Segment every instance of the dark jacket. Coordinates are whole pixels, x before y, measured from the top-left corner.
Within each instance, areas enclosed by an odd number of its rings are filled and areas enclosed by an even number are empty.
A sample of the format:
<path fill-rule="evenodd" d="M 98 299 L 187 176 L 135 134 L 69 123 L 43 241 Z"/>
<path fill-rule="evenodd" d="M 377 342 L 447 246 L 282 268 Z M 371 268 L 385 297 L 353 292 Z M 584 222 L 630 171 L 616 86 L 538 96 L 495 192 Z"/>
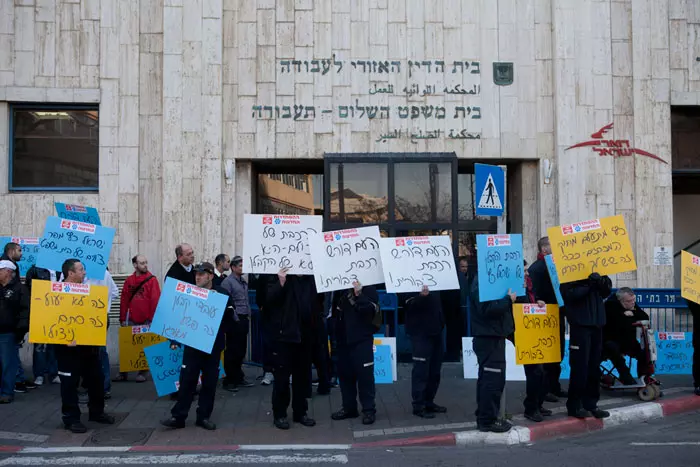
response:
<path fill-rule="evenodd" d="M 21 278 L 20 269 L 18 263 L 13 260 L 10 259 L 6 254 L 2 254 L 2 256 L 0 256 L 0 260 L 5 260 L 10 261 L 15 265 L 16 269 L 12 279 L 11 279 L 10 283 L 14 284 L 17 283 L 21 283 Z"/>
<path fill-rule="evenodd" d="M 512 302 L 509 296 L 497 300 L 482 302 L 479 301 L 479 289 L 478 278 L 475 278 L 472 283 L 472 287 L 470 295 L 470 308 L 471 328 L 472 336 L 477 337 L 496 337 L 505 338 L 512 335 L 515 329 L 512 308 Z"/>
<path fill-rule="evenodd" d="M 19 342 L 29 330 L 29 313 L 30 299 L 29 294 L 24 285 L 19 282 L 9 282 L 6 287 L 0 286 L 0 333 L 14 333 Z"/>
<path fill-rule="evenodd" d="M 214 345 L 212 349 L 212 355 L 219 355 L 224 349 L 226 345 L 226 332 L 230 330 L 234 321 L 235 306 L 232 298 L 228 294 L 226 290 L 220 287 L 213 287 L 214 290 L 219 293 L 228 297 L 226 308 L 223 315 L 221 323 L 218 330 Z"/>
<path fill-rule="evenodd" d="M 556 296 L 545 260 L 540 258 L 531 265 L 528 269 L 536 299 L 543 301 L 547 304 L 558 304 Z"/>
<path fill-rule="evenodd" d="M 592 326 L 603 327 L 606 321 L 604 300 L 611 295 L 612 283 L 608 276 L 600 276 L 596 274 L 598 279 L 593 279 L 589 278 L 560 285 L 560 291 L 566 307 L 566 318 L 570 324 L 582 326 Z"/>
<path fill-rule="evenodd" d="M 222 273 L 222 275 L 218 277 L 215 273 L 212 283 L 212 284 L 214 288 L 220 287 L 224 280 L 224 279 L 228 277 L 228 275 Z"/>
<path fill-rule="evenodd" d="M 605 303 L 606 323 L 603 331 L 604 341 L 613 341 L 619 343 L 624 347 L 628 344 L 636 342 L 636 329 L 632 324 L 639 321 L 649 321 L 649 315 L 636 305 L 633 311 L 633 316 L 629 317 L 624 314 L 626 310 L 622 306 L 617 297 L 613 296 Z"/>
<path fill-rule="evenodd" d="M 365 340 L 372 340 L 375 330 L 373 319 L 379 310 L 378 299 L 378 294 L 374 286 L 364 286 L 360 295 L 356 297 L 352 289 L 333 292 L 332 319 L 335 323 L 336 337 L 339 345 L 352 345 Z"/>
<path fill-rule="evenodd" d="M 196 285 L 196 275 L 193 266 L 189 272 L 176 260 L 171 266 L 164 277 L 171 277 L 180 281 L 194 285 Z"/>
<path fill-rule="evenodd" d="M 36 267 L 36 265 L 32 265 L 27 272 L 25 281 L 25 285 L 30 293 L 31 294 L 32 281 L 36 279 L 41 280 L 51 281 L 51 273 L 48 269 L 40 268 Z"/>
<path fill-rule="evenodd" d="M 267 282 L 265 307 L 262 313 L 268 326 L 269 338 L 275 341 L 294 343 L 302 343 L 302 334 L 310 333 L 314 327 L 319 324 L 323 311 L 323 295 L 317 293 L 313 276 L 288 276 L 283 287 L 276 276 Z"/>
<path fill-rule="evenodd" d="M 434 336 L 440 334 L 444 328 L 445 322 L 442 306 L 441 292 L 430 292 L 426 297 L 422 296 L 418 293 L 402 294 L 401 298 L 404 302 L 406 332 L 409 336 L 420 337 Z"/>

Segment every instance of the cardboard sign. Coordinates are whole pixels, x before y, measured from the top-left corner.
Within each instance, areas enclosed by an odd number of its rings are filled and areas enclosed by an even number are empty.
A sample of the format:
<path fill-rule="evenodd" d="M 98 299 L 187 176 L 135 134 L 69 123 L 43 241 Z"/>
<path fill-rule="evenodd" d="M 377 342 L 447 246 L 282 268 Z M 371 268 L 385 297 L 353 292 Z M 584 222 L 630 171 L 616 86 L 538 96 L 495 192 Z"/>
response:
<path fill-rule="evenodd" d="M 228 296 L 209 289 L 204 289 L 167 277 L 165 281 L 150 330 L 155 333 L 207 353 L 211 353 L 228 300 Z"/>
<path fill-rule="evenodd" d="M 560 283 L 556 267 L 553 260 L 552 255 L 545 256 L 545 260 L 549 275 L 556 298 L 559 307 L 563 307 L 564 303 L 563 298 L 560 291 Z"/>
<path fill-rule="evenodd" d="M 522 235 L 518 234 L 511 235 L 476 235 L 479 288 L 479 300 L 482 302 L 503 299 L 510 288 L 518 296 L 525 295 L 524 276 L 524 265 L 522 249 Z"/>
<path fill-rule="evenodd" d="M 73 220 L 85 223 L 102 226 L 97 209 L 92 207 L 79 205 L 60 203 L 56 202 L 55 205 L 57 216 L 63 219 Z"/>
<path fill-rule="evenodd" d="M 319 293 L 348 289 L 352 287 L 353 281 L 358 281 L 364 285 L 381 284 L 384 280 L 379 245 L 380 235 L 378 226 L 372 226 L 361 228 L 319 233 L 309 236 L 309 243 L 316 287 Z"/>
<path fill-rule="evenodd" d="M 463 357 L 463 370 L 465 379 L 478 379 L 478 360 L 473 349 L 473 337 L 462 337 Z M 506 367 L 506 381 L 526 381 L 525 374 L 523 365 L 516 365 L 515 356 L 515 348 L 511 342 L 507 340 L 505 341 Z"/>
<path fill-rule="evenodd" d="M 622 214 L 578 223 L 549 228 L 548 233 L 552 249 L 553 258 L 561 283 L 567 283 L 588 278 L 591 273 L 596 272 L 603 276 L 631 271 L 635 271 L 637 268 L 628 233 Z"/>
<path fill-rule="evenodd" d="M 375 335 L 373 341 L 375 346 L 388 346 L 391 352 L 390 355 L 392 375 L 392 380 L 397 382 L 397 352 L 396 337 L 385 337 L 382 335 Z"/>
<path fill-rule="evenodd" d="M 106 346 L 107 325 L 108 287 L 104 286 L 35 280 L 32 283 L 30 314 L 30 321 L 29 342 L 43 344 L 69 344 L 73 342 L 79 345 Z"/>
<path fill-rule="evenodd" d="M 120 372 L 127 372 L 149 370 L 148 363 L 144 352 L 144 348 L 167 340 L 158 334 L 151 333 L 148 325 L 141 326 L 128 326 L 119 328 L 119 360 Z"/>
<path fill-rule="evenodd" d="M 380 238 L 380 251 L 386 289 L 388 293 L 420 292 L 425 284 L 432 291 L 459 289 L 459 285 L 450 236 L 423 236 L 419 237 Z"/>
<path fill-rule="evenodd" d="M 48 217 L 46 223 L 44 234 L 40 241 L 40 248 L 36 263 L 38 267 L 60 271 L 65 260 L 73 258 L 78 258 L 85 267 L 87 279 L 103 280 L 112 248 L 115 229 L 111 228 L 53 217 Z"/>
<path fill-rule="evenodd" d="M 244 219 L 243 258 L 243 268 L 245 273 L 262 274 L 276 274 L 283 268 L 289 268 L 288 274 L 310 275 L 314 273 L 309 246 L 309 236 L 322 231 L 322 216 L 270 215 L 263 215 L 245 214 Z"/>
<path fill-rule="evenodd" d="M 656 374 L 692 375 L 693 356 L 692 332 L 658 332 L 656 335 L 657 351 Z"/>
<path fill-rule="evenodd" d="M 700 303 L 700 257 L 691 254 L 686 251 L 681 251 L 681 296 L 686 299 L 695 303 Z"/>
<path fill-rule="evenodd" d="M 560 338 L 559 331 L 559 308 L 555 305 L 548 305 L 542 308 L 535 304 L 513 304 L 513 315 L 515 323 L 515 343 L 516 361 L 517 365 L 530 364 L 539 364 L 557 362 L 561 360 Z"/>
<path fill-rule="evenodd" d="M 11 242 L 21 245 L 22 249 L 22 257 L 18 263 L 19 269 L 19 275 L 22 277 L 26 276 L 29 269 L 36 263 L 36 259 L 39 251 L 39 243 L 40 239 L 37 237 L 0 237 L 0 249 L 4 249 L 7 244 Z"/>
<path fill-rule="evenodd" d="M 393 383 L 392 369 L 391 348 L 386 345 L 373 345 L 374 359 L 374 376 L 375 384 L 389 384 Z"/>

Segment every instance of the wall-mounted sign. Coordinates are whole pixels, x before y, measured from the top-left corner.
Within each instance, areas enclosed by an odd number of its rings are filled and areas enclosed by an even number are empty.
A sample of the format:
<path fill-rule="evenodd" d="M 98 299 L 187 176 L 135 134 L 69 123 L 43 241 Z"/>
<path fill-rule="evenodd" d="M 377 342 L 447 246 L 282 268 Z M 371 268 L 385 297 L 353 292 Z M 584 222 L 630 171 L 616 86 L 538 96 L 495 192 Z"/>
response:
<path fill-rule="evenodd" d="M 592 140 L 582 142 L 566 148 L 566 151 L 573 149 L 584 147 L 590 147 L 601 156 L 624 157 L 636 154 L 654 159 L 666 164 L 667 162 L 655 155 L 641 149 L 632 147 L 629 140 L 624 140 L 606 139 L 605 134 L 614 127 L 612 123 L 603 127 L 598 131 L 591 135 Z"/>

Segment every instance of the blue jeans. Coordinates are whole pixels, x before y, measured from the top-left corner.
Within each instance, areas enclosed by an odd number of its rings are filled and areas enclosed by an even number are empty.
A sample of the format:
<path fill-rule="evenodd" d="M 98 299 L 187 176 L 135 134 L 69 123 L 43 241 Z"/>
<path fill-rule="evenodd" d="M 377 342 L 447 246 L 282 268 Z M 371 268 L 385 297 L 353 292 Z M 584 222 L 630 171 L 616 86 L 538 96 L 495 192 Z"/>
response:
<path fill-rule="evenodd" d="M 111 392 L 111 372 L 108 352 L 106 347 L 100 347 L 99 355 L 102 367 L 102 371 L 104 379 L 104 392 Z"/>
<path fill-rule="evenodd" d="M 35 378 L 43 377 L 47 374 L 50 380 L 56 377 L 58 372 L 56 356 L 55 355 L 55 346 L 52 344 L 34 344 L 33 351 L 33 372 Z"/>
<path fill-rule="evenodd" d="M 14 333 L 2 333 L 0 336 L 0 366 L 1 370 L 0 377 L 0 396 L 14 397 L 14 390 L 17 373 L 17 347 Z"/>
<path fill-rule="evenodd" d="M 15 355 L 16 363 L 16 383 L 23 383 L 26 381 L 24 369 L 20 357 L 20 350 L 22 345 L 16 343 L 16 350 Z"/>

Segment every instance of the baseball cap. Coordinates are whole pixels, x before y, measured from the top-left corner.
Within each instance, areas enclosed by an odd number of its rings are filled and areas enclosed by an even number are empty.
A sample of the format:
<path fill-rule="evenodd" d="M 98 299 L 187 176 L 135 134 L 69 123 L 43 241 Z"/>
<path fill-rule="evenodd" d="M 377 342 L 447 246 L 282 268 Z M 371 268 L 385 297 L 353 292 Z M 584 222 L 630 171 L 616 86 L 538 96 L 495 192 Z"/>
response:
<path fill-rule="evenodd" d="M 235 264 L 240 263 L 244 260 L 243 259 L 241 256 L 237 255 L 231 260 L 231 264 Z"/>
<path fill-rule="evenodd" d="M 0 260 L 0 269 L 5 269 L 16 270 L 16 267 L 12 261 L 6 260 Z"/>
<path fill-rule="evenodd" d="M 211 274 L 214 274 L 215 267 L 210 263 L 208 262 L 204 262 L 199 264 L 194 267 L 195 272 L 207 272 Z"/>

